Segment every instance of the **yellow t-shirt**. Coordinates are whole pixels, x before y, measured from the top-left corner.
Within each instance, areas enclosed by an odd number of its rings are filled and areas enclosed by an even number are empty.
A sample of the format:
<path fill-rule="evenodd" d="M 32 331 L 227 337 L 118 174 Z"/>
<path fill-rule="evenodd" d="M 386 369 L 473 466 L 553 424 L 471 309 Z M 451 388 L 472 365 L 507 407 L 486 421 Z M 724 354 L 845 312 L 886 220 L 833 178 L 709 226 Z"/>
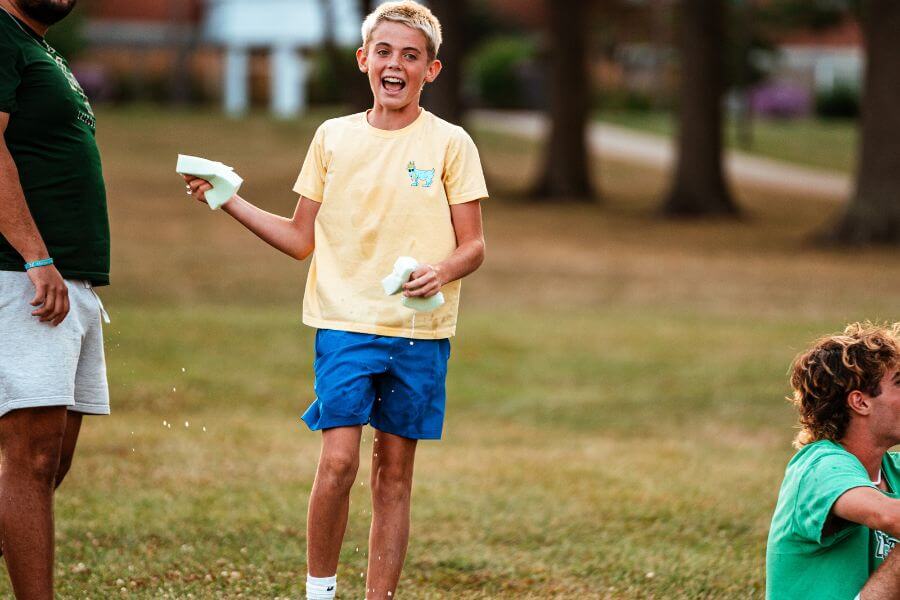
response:
<path fill-rule="evenodd" d="M 409 255 L 421 263 L 437 263 L 451 254 L 457 246 L 449 206 L 481 199 L 488 195 L 477 149 L 467 132 L 423 110 L 414 122 L 401 130 L 380 130 L 369 125 L 364 112 L 326 121 L 317 130 L 293 191 L 321 204 L 315 224 L 315 249 L 311 261 L 303 304 L 303 322 L 311 327 L 419 339 L 441 339 L 455 335 L 460 284 L 459 280 L 442 287 L 445 304 L 431 313 L 418 313 L 401 305 L 401 295 L 386 296 L 380 280 L 391 272 L 396 258 Z"/>

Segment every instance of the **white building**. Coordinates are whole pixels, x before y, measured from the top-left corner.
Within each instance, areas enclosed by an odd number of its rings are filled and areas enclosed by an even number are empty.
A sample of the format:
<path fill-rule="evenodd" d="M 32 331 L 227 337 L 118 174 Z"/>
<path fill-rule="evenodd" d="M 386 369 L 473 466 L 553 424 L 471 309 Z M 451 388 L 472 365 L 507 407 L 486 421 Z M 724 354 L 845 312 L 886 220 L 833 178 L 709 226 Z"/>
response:
<path fill-rule="evenodd" d="M 276 115 L 285 118 L 295 116 L 303 112 L 306 106 L 306 85 L 310 69 L 305 53 L 326 41 L 329 27 L 333 26 L 333 37 L 338 46 L 360 44 L 360 28 L 362 18 L 358 0 L 207 0 L 208 4 L 203 25 L 203 36 L 206 41 L 223 47 L 225 52 L 224 85 L 224 106 L 227 113 L 235 116 L 244 113 L 249 106 L 248 73 L 250 49 L 264 49 L 271 53 L 271 108 Z"/>

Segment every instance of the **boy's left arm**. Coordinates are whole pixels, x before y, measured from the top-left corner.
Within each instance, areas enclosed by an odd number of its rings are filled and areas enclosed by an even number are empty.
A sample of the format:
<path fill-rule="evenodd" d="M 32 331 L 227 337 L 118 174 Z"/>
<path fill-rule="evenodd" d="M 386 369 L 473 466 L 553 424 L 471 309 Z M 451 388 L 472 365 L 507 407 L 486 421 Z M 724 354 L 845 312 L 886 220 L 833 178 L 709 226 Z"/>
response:
<path fill-rule="evenodd" d="M 431 297 L 439 291 L 443 285 L 464 277 L 477 270 L 484 260 L 485 246 L 482 221 L 481 204 L 479 200 L 451 205 L 450 212 L 458 246 L 451 255 L 437 264 L 422 264 L 412 273 L 410 281 L 403 286 L 405 296 L 414 296 Z"/>

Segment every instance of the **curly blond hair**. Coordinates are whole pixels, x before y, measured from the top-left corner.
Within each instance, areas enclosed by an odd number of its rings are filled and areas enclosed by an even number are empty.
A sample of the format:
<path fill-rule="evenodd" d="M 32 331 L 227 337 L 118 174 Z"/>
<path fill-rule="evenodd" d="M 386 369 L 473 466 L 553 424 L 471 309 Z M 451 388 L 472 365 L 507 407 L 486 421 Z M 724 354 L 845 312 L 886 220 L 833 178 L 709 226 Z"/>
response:
<path fill-rule="evenodd" d="M 874 398 L 881 394 L 880 383 L 886 372 L 900 365 L 900 322 L 889 324 L 878 324 L 870 322 L 857 322 L 847 326 L 843 333 L 820 338 L 807 350 L 796 357 L 792 365 L 790 381 L 794 393 L 790 399 L 798 410 L 800 428 L 793 445 L 798 448 L 812 442 L 824 439 L 838 441 L 844 437 L 850 418 L 850 410 L 847 404 L 847 396 L 854 391 L 860 391 Z"/>
<path fill-rule="evenodd" d="M 373 31 L 382 21 L 392 21 L 401 23 L 422 32 L 425 36 L 427 52 L 430 60 L 435 60 L 442 41 L 442 34 L 440 22 L 428 8 L 412 0 L 403 0 L 383 3 L 365 18 L 361 30 L 363 47 L 367 49 Z"/>

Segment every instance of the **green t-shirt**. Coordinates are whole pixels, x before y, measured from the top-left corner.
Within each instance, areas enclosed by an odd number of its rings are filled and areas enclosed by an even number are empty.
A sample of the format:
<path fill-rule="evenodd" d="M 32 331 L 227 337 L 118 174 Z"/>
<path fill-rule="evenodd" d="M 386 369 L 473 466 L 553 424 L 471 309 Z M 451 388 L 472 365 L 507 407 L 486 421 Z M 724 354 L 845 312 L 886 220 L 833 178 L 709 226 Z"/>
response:
<path fill-rule="evenodd" d="M 28 26 L 5 11 L 0 11 L 0 111 L 11 115 L 4 139 L 17 168 L 27 204 L 50 254 L 63 277 L 90 280 L 96 285 L 109 284 L 110 240 L 105 189 L 98 150 L 95 139 L 95 119 L 88 100 L 64 59 Z M 0 234 L 0 270 L 24 270 L 24 260 L 4 237 Z"/>
<path fill-rule="evenodd" d="M 860 461 L 838 444 L 830 441 L 819 441 L 803 447 L 788 464 L 779 495 L 768 538 L 766 562 L 767 566 L 767 600 L 853 600 L 872 573 L 883 561 L 897 540 L 880 531 L 872 531 L 861 525 L 838 519 L 831 514 L 832 505 L 847 490 L 858 487 L 875 487 Z M 900 454 L 889 452 L 882 461 L 882 473 L 890 490 L 887 495 L 895 498 L 900 487 Z"/>

